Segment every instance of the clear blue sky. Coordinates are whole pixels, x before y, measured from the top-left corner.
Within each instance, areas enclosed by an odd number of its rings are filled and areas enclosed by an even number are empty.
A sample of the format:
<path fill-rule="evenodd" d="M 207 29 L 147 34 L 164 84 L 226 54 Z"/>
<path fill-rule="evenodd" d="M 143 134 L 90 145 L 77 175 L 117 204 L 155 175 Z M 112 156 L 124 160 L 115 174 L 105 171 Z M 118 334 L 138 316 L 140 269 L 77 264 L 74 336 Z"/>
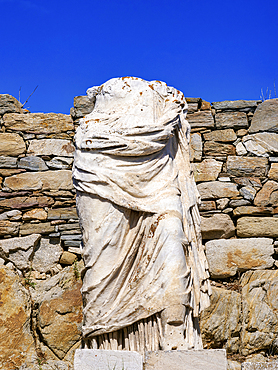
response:
<path fill-rule="evenodd" d="M 177 1 L 163 0 L 47 0 L 0 0 L 1 49 L 0 56 L 0 93 L 8 93 L 18 98 L 18 91 L 21 86 L 21 102 L 25 101 L 34 88 L 39 85 L 36 91 L 27 104 L 32 112 L 54 112 L 69 113 L 75 95 L 85 95 L 87 88 L 101 84 L 112 77 L 129 76 L 137 76 L 147 80 L 158 79 L 181 90 L 188 97 L 200 97 L 208 101 L 247 99 L 259 99 L 261 87 L 265 91 L 267 87 L 273 91 L 273 84 L 275 79 L 278 93 L 278 0 L 256 0 L 236 0 L 232 1 L 222 0 Z"/>

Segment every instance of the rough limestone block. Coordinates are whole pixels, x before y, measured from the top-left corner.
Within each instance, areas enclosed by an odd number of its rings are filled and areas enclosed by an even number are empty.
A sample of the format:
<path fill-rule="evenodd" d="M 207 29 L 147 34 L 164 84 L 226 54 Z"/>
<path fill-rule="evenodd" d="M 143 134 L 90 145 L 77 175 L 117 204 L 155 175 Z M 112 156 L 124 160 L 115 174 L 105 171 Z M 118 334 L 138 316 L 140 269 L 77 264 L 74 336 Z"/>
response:
<path fill-rule="evenodd" d="M 261 132 L 261 133 L 254 134 L 252 135 L 248 135 L 243 138 L 244 145 L 246 146 L 247 150 L 251 152 L 256 155 L 261 156 L 259 155 L 266 156 L 265 153 L 277 153 L 278 151 L 278 134 L 274 133 L 265 132 Z"/>
<path fill-rule="evenodd" d="M 278 181 L 278 163 L 272 163 L 271 166 L 270 170 L 268 174 L 269 179 L 273 180 Z"/>
<path fill-rule="evenodd" d="M 74 364 L 74 370 L 90 370 L 94 369 L 103 370 L 143 370 L 143 364 L 142 357 L 139 353 L 132 351 L 121 351 L 103 350 L 81 349 L 77 349 L 75 353 Z"/>
<path fill-rule="evenodd" d="M 212 181 L 216 180 L 222 168 L 222 162 L 217 161 L 214 159 L 206 159 L 199 163 L 193 163 L 192 165 L 194 176 L 196 182 L 207 181 Z"/>
<path fill-rule="evenodd" d="M 237 271 L 243 272 L 247 270 L 271 268 L 275 262 L 272 256 L 274 252 L 273 243 L 273 239 L 269 238 L 247 238 L 245 239 L 236 239 L 224 240 L 222 239 L 209 241 L 205 245 L 209 268 L 210 273 L 212 278 L 225 278 L 236 275 Z"/>
<path fill-rule="evenodd" d="M 51 171 L 31 172 L 33 173 L 27 172 L 11 176 L 5 179 L 4 185 L 10 189 L 15 191 L 22 190 L 71 190 L 73 186 L 72 184 L 71 171 L 69 170 L 59 170 L 55 171 Z"/>
<path fill-rule="evenodd" d="M 22 113 L 22 108 L 20 103 L 17 99 L 12 96 L 8 94 L 0 94 L 0 115 L 4 115 L 6 113 Z"/>
<path fill-rule="evenodd" d="M 70 111 L 73 118 L 73 119 L 77 119 L 83 117 L 88 114 L 91 113 L 94 107 L 95 103 L 95 97 L 91 98 L 90 98 L 87 96 L 78 96 L 74 97 L 74 107 L 73 109 L 72 107 Z"/>
<path fill-rule="evenodd" d="M 278 237 L 278 219 L 271 217 L 243 217 L 238 219 L 237 224 L 237 233 L 238 237 Z"/>
<path fill-rule="evenodd" d="M 204 146 L 204 155 L 207 156 L 220 156 L 235 155 L 236 153 L 236 147 L 230 144 L 222 143 L 211 141 L 205 141 Z"/>
<path fill-rule="evenodd" d="M 227 173 L 234 176 L 265 176 L 267 170 L 268 160 L 267 158 L 241 157 L 233 156 L 229 156 L 227 160 Z"/>
<path fill-rule="evenodd" d="M 31 155 L 35 156 L 46 155 L 52 155 L 66 157 L 73 157 L 73 156 L 75 149 L 73 144 L 70 140 L 60 139 L 42 139 L 40 140 L 32 140 L 28 149 L 28 154 Z"/>
<path fill-rule="evenodd" d="M 217 113 L 215 116 L 216 124 L 216 128 L 224 129 L 225 128 L 231 128 L 235 129 L 242 128 L 246 128 L 248 127 L 248 123 L 246 114 L 243 112 L 226 112 L 224 113 Z"/>
<path fill-rule="evenodd" d="M 255 271 L 248 271 L 244 273 L 241 280 L 242 292 L 242 324 L 241 339 L 242 355 L 244 356 L 264 350 L 271 351 L 275 354 L 278 348 L 277 338 L 278 332 L 278 318 L 277 309 L 278 305 L 277 301 L 278 289 L 278 270 L 257 270 Z"/>
<path fill-rule="evenodd" d="M 226 370 L 227 368 L 226 351 L 222 349 L 218 350 L 200 350 L 178 351 L 163 351 L 147 352 L 144 366 L 145 370 L 213 370 Z"/>
<path fill-rule="evenodd" d="M 196 133 L 195 133 L 191 135 L 190 143 L 189 147 L 190 151 L 190 157 L 191 161 L 196 160 L 196 161 L 200 161 L 202 158 L 202 139 L 200 134 Z"/>
<path fill-rule="evenodd" d="M 46 134 L 63 132 L 74 129 L 73 123 L 70 115 L 51 113 L 36 113 L 20 114 L 8 113 L 3 116 L 4 126 L 10 130 L 17 131 L 21 131 L 31 133 L 37 133 L 41 134 L 46 133 Z"/>
<path fill-rule="evenodd" d="M 219 348 L 221 347 L 225 349 L 229 352 L 237 352 L 239 348 L 240 344 L 241 318 L 241 294 L 235 291 L 219 288 L 212 286 L 212 294 L 210 297 L 210 306 L 201 313 L 200 320 L 200 326 L 203 343 L 206 348 Z"/>
<path fill-rule="evenodd" d="M 13 157 L 0 156 L 0 168 L 13 168 L 17 167 L 17 158 Z"/>
<path fill-rule="evenodd" d="M 229 215 L 225 214 L 217 213 L 209 217 L 201 217 L 201 226 L 202 238 L 208 240 L 210 239 L 227 238 L 234 236 L 235 232 L 235 228 L 233 223 Z"/>
<path fill-rule="evenodd" d="M 259 100 L 237 100 L 235 101 L 229 101 L 213 102 L 212 105 L 214 109 L 221 110 L 234 109 L 253 108 L 257 107 L 258 104 L 262 102 Z"/>
<path fill-rule="evenodd" d="M 217 130 L 209 132 L 204 134 L 204 139 L 206 140 L 213 141 L 228 142 L 232 142 L 236 140 L 237 139 L 237 135 L 235 133 L 233 129 L 228 129 L 224 130 Z"/>
<path fill-rule="evenodd" d="M 188 114 L 187 117 L 187 119 L 189 123 L 192 128 L 200 127 L 213 128 L 214 126 L 214 120 L 211 111 L 200 111 L 192 114 Z"/>
<path fill-rule="evenodd" d="M 261 104 L 259 106 L 256 110 L 251 123 L 249 130 L 250 133 L 255 133 L 261 131 L 266 131 L 277 132 L 278 130 L 278 99 L 270 99 L 265 101 Z"/>
<path fill-rule="evenodd" d="M 239 195 L 239 191 L 237 189 L 237 185 L 233 183 L 229 182 L 212 181 L 210 182 L 205 182 L 198 184 L 197 188 L 200 194 L 202 200 L 205 199 L 226 198 L 230 198 L 235 197 Z"/>
<path fill-rule="evenodd" d="M 242 365 L 241 369 L 244 370 L 277 370 L 278 368 L 278 361 L 273 361 L 271 362 L 246 362 L 242 363 Z"/>
<path fill-rule="evenodd" d="M 24 153 L 26 151 L 26 147 L 24 141 L 20 135 L 13 133 L 0 133 L 0 155 L 3 156 L 17 156 Z"/>
<path fill-rule="evenodd" d="M 40 244 L 38 248 L 37 247 L 34 254 L 32 267 L 36 271 L 42 272 L 46 272 L 46 273 L 56 266 L 59 261 L 61 256 L 63 252 L 63 250 L 60 244 L 61 243 L 53 242 L 52 243 L 51 239 L 46 238 L 42 238 Z"/>
<path fill-rule="evenodd" d="M 30 328 L 30 318 L 32 313 L 31 308 L 31 304 L 30 294 L 27 288 L 23 286 L 21 279 L 14 271 L 5 266 L 0 266 L 0 270 L 1 314 L 0 337 L 0 366 L 1 370 L 11 370 L 16 368 L 18 369 L 24 364 L 26 360 L 30 360 L 36 353 L 34 340 Z"/>
<path fill-rule="evenodd" d="M 21 168 L 32 171 L 43 171 L 48 170 L 48 168 L 42 158 L 33 156 L 28 156 L 30 157 L 25 157 L 20 159 L 18 164 L 18 168 Z"/>
<path fill-rule="evenodd" d="M 0 240 L 0 256 L 7 260 L 11 262 L 19 269 L 25 271 L 30 268 L 31 264 L 32 255 L 38 243 L 42 236 L 38 234 L 34 234 L 24 237 L 19 237 Z"/>
<path fill-rule="evenodd" d="M 267 181 L 263 186 L 262 188 L 257 194 L 253 203 L 257 206 L 267 206 L 269 205 L 278 206 L 278 183 L 274 181 Z"/>

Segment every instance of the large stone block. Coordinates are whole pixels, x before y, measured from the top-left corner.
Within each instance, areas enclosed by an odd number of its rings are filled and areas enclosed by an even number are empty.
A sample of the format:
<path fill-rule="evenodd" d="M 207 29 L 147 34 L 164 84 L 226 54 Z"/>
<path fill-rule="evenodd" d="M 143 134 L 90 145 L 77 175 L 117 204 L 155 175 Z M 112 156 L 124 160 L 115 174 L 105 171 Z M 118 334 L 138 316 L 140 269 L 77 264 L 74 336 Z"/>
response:
<path fill-rule="evenodd" d="M 242 300 L 243 304 L 242 311 L 243 320 L 242 335 L 242 354 L 245 356 L 252 353 L 264 350 L 268 351 L 277 352 L 278 348 L 278 343 L 277 339 L 278 333 L 278 317 L 277 312 L 278 306 L 277 302 L 278 290 L 278 270 L 259 270 L 255 271 L 249 271 L 244 274 L 241 281 L 242 289 Z"/>
<path fill-rule="evenodd" d="M 72 286 L 62 292 L 62 294 L 49 300 L 44 300 L 40 305 L 38 312 L 38 328 L 44 341 L 47 345 L 55 354 L 59 359 L 63 359 L 71 348 L 73 346 L 81 339 L 82 311 L 82 299 L 80 291 L 81 287 L 81 281 L 74 283 Z"/>
<path fill-rule="evenodd" d="M 37 246 L 41 237 L 39 234 L 34 234 L 24 237 L 19 237 L 0 240 L 0 256 L 6 260 L 11 262 L 19 269 L 23 271 L 27 271 L 31 267 L 31 263 L 35 247 Z"/>
<path fill-rule="evenodd" d="M 20 226 L 20 235 L 22 236 L 29 235 L 34 233 L 39 234 L 49 234 L 54 232 L 56 227 L 49 222 L 44 222 L 42 223 L 34 223 L 36 224 L 30 223 L 25 223 Z"/>
<path fill-rule="evenodd" d="M 142 355 L 136 352 L 132 351 L 122 351 L 102 350 L 82 349 L 78 349 L 75 353 L 74 366 L 74 370 L 89 370 L 93 369 L 104 370 L 111 370 L 109 369 L 118 370 L 143 370 L 143 364 Z M 162 366 L 160 369 L 163 370 Z"/>
<path fill-rule="evenodd" d="M 221 172 L 222 168 L 222 162 L 217 161 L 214 159 L 206 159 L 199 163 L 193 163 L 192 165 L 194 176 L 196 182 L 209 181 L 213 181 L 217 179 L 220 172 Z"/>
<path fill-rule="evenodd" d="M 32 268 L 36 271 L 43 272 L 47 273 L 57 265 L 63 252 L 60 242 L 54 241 L 48 238 L 42 238 L 39 244 L 35 250 L 33 259 L 32 264 Z"/>
<path fill-rule="evenodd" d="M 277 153 L 278 151 L 278 134 L 274 133 L 264 132 L 245 136 L 243 139 L 244 144 L 247 150 L 252 153 L 259 156 L 265 156 L 273 153 Z"/>
<path fill-rule="evenodd" d="M 205 141 L 204 146 L 204 155 L 209 156 L 220 156 L 235 155 L 236 153 L 236 147 L 230 144 L 221 143 L 212 141 Z"/>
<path fill-rule="evenodd" d="M 262 188 L 257 194 L 254 200 L 254 204 L 259 207 L 264 206 L 272 205 L 273 206 L 278 206 L 278 183 L 270 180 L 266 182 Z"/>
<path fill-rule="evenodd" d="M 272 163 L 271 166 L 270 170 L 268 174 L 268 178 L 272 180 L 278 181 L 278 163 Z"/>
<path fill-rule="evenodd" d="M 34 305 L 34 317 L 33 324 L 34 330 L 40 336 L 41 341 L 37 343 L 39 352 L 47 359 L 62 359 L 65 361 L 71 361 L 74 350 L 80 346 L 82 319 L 82 304 L 80 272 L 84 264 L 78 261 L 75 266 L 67 267 L 47 280 L 36 280 L 36 283 L 30 291 Z M 62 366 L 57 369 L 64 369 Z"/>
<path fill-rule="evenodd" d="M 242 128 L 246 128 L 248 127 L 248 123 L 246 114 L 243 112 L 226 112 L 224 113 L 217 113 L 215 116 L 216 124 L 216 128 L 222 128 L 220 129 L 231 128 L 237 129 Z"/>
<path fill-rule="evenodd" d="M 250 133 L 255 133 L 261 131 L 265 131 L 278 132 L 278 98 L 276 99 L 270 99 L 265 101 L 261 104 L 260 104 L 256 110 L 251 123 L 249 130 Z"/>
<path fill-rule="evenodd" d="M 278 237 L 278 218 L 268 217 L 243 217 L 238 219 L 237 224 L 237 235 L 240 237 L 272 237 L 270 238 Z"/>
<path fill-rule="evenodd" d="M 15 191 L 20 190 L 69 190 L 73 188 L 72 181 L 72 176 L 70 170 L 57 170 L 57 171 L 29 172 L 14 175 L 5 179 L 4 185 L 10 189 Z"/>
<path fill-rule="evenodd" d="M 222 349 L 206 350 L 172 351 L 165 351 L 147 352 L 145 361 L 144 366 L 145 370 L 189 370 L 206 370 L 210 369 L 217 370 L 226 370 L 227 368 L 226 351 Z"/>
<path fill-rule="evenodd" d="M 229 238 L 235 235 L 235 228 L 233 222 L 229 216 L 230 215 L 217 213 L 209 217 L 201 217 L 201 226 L 202 238 L 208 240 L 212 239 L 225 238 Z"/>
<path fill-rule="evenodd" d="M 18 234 L 20 223 L 16 222 L 6 221 L 8 220 L 2 220 L 4 221 L 0 221 L 0 236 L 8 235 L 12 235 L 13 236 Z"/>
<path fill-rule="evenodd" d="M 266 158 L 243 157 L 232 156 L 227 157 L 227 173 L 234 176 L 250 176 L 255 177 L 253 176 L 263 177 L 265 176 L 267 171 L 268 159 Z"/>
<path fill-rule="evenodd" d="M 0 156 L 0 168 L 13 168 L 17 167 L 17 158 L 12 157 Z"/>
<path fill-rule="evenodd" d="M 204 347 L 207 348 L 224 348 L 229 352 L 236 352 L 239 350 L 240 342 L 241 318 L 241 294 L 235 291 L 214 287 L 212 287 L 212 294 L 210 298 L 210 306 L 202 312 L 200 319 L 200 325 Z"/>
<path fill-rule="evenodd" d="M 210 182 L 204 182 L 197 185 L 198 190 L 202 199 L 226 198 L 231 198 L 235 197 L 239 195 L 239 191 L 237 189 L 237 185 L 233 183 L 229 182 L 212 181 Z"/>
<path fill-rule="evenodd" d="M 256 216 L 267 215 L 271 215 L 273 212 L 273 208 L 271 207 L 263 207 L 245 206 L 240 206 L 236 208 L 235 208 L 233 212 L 234 216 L 252 215 Z"/>
<path fill-rule="evenodd" d="M 51 206 L 54 202 L 54 200 L 50 197 L 44 196 L 32 197 L 24 196 L 21 196 L 17 197 L 0 200 L 0 209 L 22 209 L 34 207 L 44 207 Z"/>
<path fill-rule="evenodd" d="M 236 109 L 253 108 L 257 107 L 258 104 L 262 102 L 259 100 L 237 100 L 235 101 L 229 101 L 213 102 L 212 105 L 214 109 L 221 110 L 231 110 Z"/>
<path fill-rule="evenodd" d="M 200 127 L 213 128 L 215 124 L 214 125 L 214 120 L 211 111 L 200 111 L 195 113 L 187 115 L 187 119 L 189 123 L 192 128 Z"/>
<path fill-rule="evenodd" d="M 69 157 L 55 157 L 48 161 L 46 162 L 47 166 L 51 169 L 71 169 L 72 161 L 73 163 L 73 158 Z"/>
<path fill-rule="evenodd" d="M 35 208 L 28 211 L 25 213 L 24 214 L 22 218 L 23 221 L 37 220 L 44 221 L 47 219 L 47 213 L 44 209 L 40 208 Z"/>
<path fill-rule="evenodd" d="M 225 130 L 217 130 L 209 132 L 204 134 L 204 139 L 210 141 L 228 142 L 232 142 L 236 140 L 237 139 L 237 135 L 235 133 L 233 129 L 227 129 Z"/>
<path fill-rule="evenodd" d="M 21 158 L 18 163 L 18 167 L 21 168 L 32 171 L 43 171 L 48 170 L 48 168 L 45 163 L 43 159 L 39 157 L 33 156 L 29 156 L 27 157 Z"/>
<path fill-rule="evenodd" d="M 268 362 L 246 362 L 242 363 L 242 365 L 241 369 L 244 370 L 278 370 L 278 361 L 272 361 Z"/>
<path fill-rule="evenodd" d="M 48 218 L 49 220 L 62 219 L 67 219 L 65 220 L 72 219 L 78 219 L 78 218 L 75 206 L 70 208 L 60 208 L 50 209 L 48 212 Z"/>
<path fill-rule="evenodd" d="M 23 113 L 22 110 L 21 104 L 20 103 L 17 99 L 12 96 L 8 94 L 0 94 L 0 115 L 4 115 L 6 113 Z"/>
<path fill-rule="evenodd" d="M 26 147 L 24 141 L 20 135 L 12 133 L 0 133 L 0 155 L 3 156 L 17 156 L 24 153 L 26 151 Z"/>
<path fill-rule="evenodd" d="M 272 256 L 274 252 L 273 239 L 267 238 L 249 238 L 247 239 L 236 239 L 224 240 L 224 239 L 208 241 L 205 245 L 210 274 L 212 278 L 225 278 L 236 275 L 237 271 L 242 272 L 247 270 L 271 268 L 275 262 Z"/>
<path fill-rule="evenodd" d="M 19 367 L 36 355 L 34 340 L 30 330 L 31 304 L 30 294 L 26 288 L 22 285 L 21 280 L 14 271 L 5 266 L 0 266 L 0 280 L 1 302 L 0 329 L 0 367 L 4 370 L 13 370 Z"/>
<path fill-rule="evenodd" d="M 196 161 L 200 161 L 202 158 L 202 140 L 201 135 L 197 133 L 193 133 L 191 136 L 189 148 L 190 150 L 190 157 L 191 161 L 196 160 Z"/>
<path fill-rule="evenodd" d="M 87 96 L 77 96 L 75 97 L 74 98 L 74 108 L 71 108 L 71 114 L 73 118 L 73 119 L 77 119 L 83 117 L 88 114 L 91 113 L 94 107 L 95 103 L 95 97 L 91 98 L 90 98 Z"/>
<path fill-rule="evenodd" d="M 51 113 L 36 113 L 20 114 L 8 113 L 3 116 L 4 126 L 10 130 L 17 131 L 21 131 L 31 133 L 45 134 L 65 132 L 65 131 L 74 130 L 73 122 L 70 115 Z"/>
<path fill-rule="evenodd" d="M 28 154 L 35 156 L 46 155 L 51 155 L 69 157 L 73 157 L 73 156 L 75 149 L 73 144 L 70 140 L 60 139 L 43 139 L 39 140 L 32 140 L 28 149 Z"/>

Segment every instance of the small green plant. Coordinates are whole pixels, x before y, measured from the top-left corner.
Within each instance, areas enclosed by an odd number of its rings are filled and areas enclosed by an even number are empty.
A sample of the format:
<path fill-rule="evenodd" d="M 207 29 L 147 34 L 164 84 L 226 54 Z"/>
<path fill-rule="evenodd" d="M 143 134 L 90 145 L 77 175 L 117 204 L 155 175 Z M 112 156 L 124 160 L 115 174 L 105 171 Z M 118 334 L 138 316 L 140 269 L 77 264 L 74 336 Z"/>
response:
<path fill-rule="evenodd" d="M 38 361 L 39 369 L 40 370 L 42 370 L 42 360 L 38 358 L 37 361 Z"/>
<path fill-rule="evenodd" d="M 31 286 L 29 287 L 35 288 L 36 283 L 31 280 L 31 276 L 32 268 L 30 268 L 28 273 L 25 277 L 24 280 L 26 285 Z"/>
<path fill-rule="evenodd" d="M 79 269 L 77 264 L 77 260 L 76 262 L 75 260 L 73 268 L 74 272 L 74 275 L 76 280 L 80 279 L 80 274 Z"/>

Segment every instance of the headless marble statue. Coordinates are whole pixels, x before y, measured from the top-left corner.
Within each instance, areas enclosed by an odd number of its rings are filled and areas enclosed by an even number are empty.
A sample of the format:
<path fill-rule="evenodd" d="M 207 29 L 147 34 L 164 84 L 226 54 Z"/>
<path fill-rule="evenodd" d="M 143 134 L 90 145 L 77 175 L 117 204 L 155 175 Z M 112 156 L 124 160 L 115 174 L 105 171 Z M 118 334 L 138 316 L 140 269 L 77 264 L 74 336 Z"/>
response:
<path fill-rule="evenodd" d="M 84 348 L 145 351 L 180 349 L 202 349 L 202 344 L 198 322 L 199 313 L 209 305 L 210 290 L 207 264 L 202 245 L 200 230 L 200 219 L 197 207 L 199 199 L 189 162 L 189 146 L 190 127 L 186 120 L 187 104 L 182 93 L 160 81 L 147 81 L 132 77 L 111 79 L 99 87 L 92 87 L 86 92 L 90 98 L 95 97 L 95 108 L 81 120 L 75 136 L 76 146 L 73 174 L 74 185 L 77 191 L 77 209 L 83 236 L 82 252 L 85 265 L 82 292 L 84 309 L 83 338 Z"/>

